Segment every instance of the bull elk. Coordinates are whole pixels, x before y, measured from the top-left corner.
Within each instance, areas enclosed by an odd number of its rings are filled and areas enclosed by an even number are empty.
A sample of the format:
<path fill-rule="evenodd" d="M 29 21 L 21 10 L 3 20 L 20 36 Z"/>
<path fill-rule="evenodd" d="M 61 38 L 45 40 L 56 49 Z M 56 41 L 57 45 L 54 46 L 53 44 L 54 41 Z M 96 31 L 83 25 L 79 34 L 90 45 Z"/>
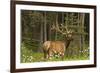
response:
<path fill-rule="evenodd" d="M 61 24 L 62 25 L 52 25 L 52 26 L 51 30 L 55 30 L 65 36 L 65 39 L 62 41 L 45 41 L 43 45 L 44 58 L 46 59 L 50 59 L 54 54 L 56 54 L 60 55 L 63 60 L 66 48 L 68 48 L 68 47 L 70 43 L 73 39 L 72 36 L 72 32 L 73 34 L 72 30 L 68 30 L 67 26 L 65 26 Z"/>

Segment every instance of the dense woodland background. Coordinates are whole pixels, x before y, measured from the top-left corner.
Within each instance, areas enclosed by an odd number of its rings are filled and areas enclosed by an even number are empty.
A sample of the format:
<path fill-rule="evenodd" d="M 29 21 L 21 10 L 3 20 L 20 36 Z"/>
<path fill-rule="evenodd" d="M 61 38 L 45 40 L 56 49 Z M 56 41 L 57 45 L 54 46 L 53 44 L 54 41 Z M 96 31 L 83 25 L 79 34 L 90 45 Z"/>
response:
<path fill-rule="evenodd" d="M 44 41 L 51 40 L 64 40 L 64 36 L 57 32 L 58 31 L 53 31 L 51 30 L 51 26 L 54 24 L 61 24 L 66 25 L 69 27 L 67 28 L 74 31 L 73 39 L 74 38 L 73 42 L 71 42 L 69 46 L 66 50 L 65 56 L 64 60 L 85 60 L 89 59 L 89 13 L 82 13 L 66 12 L 58 12 L 46 11 L 42 11 L 26 10 L 21 10 L 21 61 L 22 63 L 31 62 L 39 62 L 44 61 L 43 59 L 43 55 L 42 46 Z M 47 60 L 50 61 L 60 61 L 62 60 L 58 58 L 54 58 L 51 60 Z"/>

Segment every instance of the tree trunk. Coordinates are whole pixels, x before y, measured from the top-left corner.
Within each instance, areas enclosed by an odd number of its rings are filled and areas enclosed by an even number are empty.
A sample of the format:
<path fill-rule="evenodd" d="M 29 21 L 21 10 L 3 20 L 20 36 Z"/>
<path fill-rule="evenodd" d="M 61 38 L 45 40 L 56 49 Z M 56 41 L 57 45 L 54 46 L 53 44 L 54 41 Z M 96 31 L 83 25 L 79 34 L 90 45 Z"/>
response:
<path fill-rule="evenodd" d="M 46 16 L 46 12 L 44 12 L 44 41 L 47 41 L 47 31 L 46 29 L 47 25 L 46 27 L 47 23 Z"/>

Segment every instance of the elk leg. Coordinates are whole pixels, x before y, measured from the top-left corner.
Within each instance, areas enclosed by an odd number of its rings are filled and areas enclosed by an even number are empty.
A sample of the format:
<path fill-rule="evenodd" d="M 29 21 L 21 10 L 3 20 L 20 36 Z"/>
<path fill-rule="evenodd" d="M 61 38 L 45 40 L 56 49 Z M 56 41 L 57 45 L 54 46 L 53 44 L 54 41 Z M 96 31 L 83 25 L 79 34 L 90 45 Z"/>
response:
<path fill-rule="evenodd" d="M 48 57 L 47 51 L 45 50 L 43 50 L 44 54 L 44 59 L 47 59 Z"/>
<path fill-rule="evenodd" d="M 61 56 L 62 60 L 64 60 L 64 53 L 62 53 Z"/>
<path fill-rule="evenodd" d="M 53 54 L 52 50 L 49 50 L 48 53 L 48 59 L 51 59 L 53 55 Z"/>

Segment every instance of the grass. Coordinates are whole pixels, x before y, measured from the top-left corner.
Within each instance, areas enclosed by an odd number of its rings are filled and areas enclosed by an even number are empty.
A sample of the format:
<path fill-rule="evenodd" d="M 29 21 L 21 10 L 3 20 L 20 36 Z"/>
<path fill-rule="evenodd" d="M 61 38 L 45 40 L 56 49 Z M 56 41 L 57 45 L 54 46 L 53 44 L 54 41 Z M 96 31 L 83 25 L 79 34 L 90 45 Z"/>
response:
<path fill-rule="evenodd" d="M 33 49 L 28 49 L 25 47 L 21 47 L 21 61 L 22 63 L 26 63 L 30 62 L 28 63 L 34 62 L 38 62 L 42 61 L 43 57 L 43 53 L 37 53 L 32 50 Z"/>
<path fill-rule="evenodd" d="M 44 61 L 43 54 L 42 52 L 38 52 L 34 51 L 34 47 L 33 49 L 30 49 L 24 46 L 24 44 L 22 44 L 21 49 L 21 63 L 26 63 L 39 62 L 50 61 L 69 61 L 82 60 L 88 60 L 89 59 L 89 55 L 88 57 L 87 53 L 75 55 L 68 55 L 70 56 L 65 55 L 63 60 L 61 58 L 53 57 L 51 58 L 53 59 L 45 60 Z"/>

